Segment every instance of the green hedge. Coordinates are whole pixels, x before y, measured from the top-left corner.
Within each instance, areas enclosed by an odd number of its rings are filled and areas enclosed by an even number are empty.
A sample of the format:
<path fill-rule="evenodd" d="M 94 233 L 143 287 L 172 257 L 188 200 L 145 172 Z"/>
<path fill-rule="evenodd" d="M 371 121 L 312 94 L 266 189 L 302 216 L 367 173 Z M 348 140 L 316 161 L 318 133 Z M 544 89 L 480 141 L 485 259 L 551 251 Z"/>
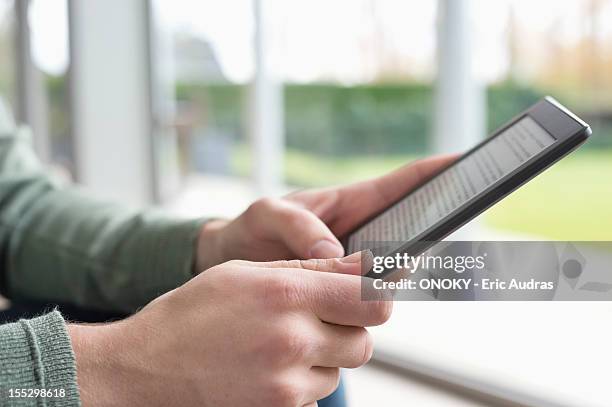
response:
<path fill-rule="evenodd" d="M 431 124 L 430 115 L 432 100 L 432 93 L 430 87 L 423 85 L 398 86 L 390 85 L 374 85 L 350 87 L 342 87 L 330 85 L 289 85 L 285 91 L 287 145 L 307 151 L 319 152 L 336 155 L 351 154 L 385 154 L 391 152 L 398 154 L 426 151 Z"/>
<path fill-rule="evenodd" d="M 287 147 L 303 151 L 332 156 L 355 155 L 421 154 L 427 151 L 429 136 L 432 132 L 433 90 L 429 84 L 404 84 L 355 85 L 350 87 L 331 84 L 286 85 L 284 90 L 285 106 L 285 130 Z M 178 100 L 195 106 L 204 128 L 237 142 L 246 142 L 248 87 L 243 85 L 210 85 L 178 84 L 177 89 Z M 542 97 L 543 93 L 533 88 L 518 86 L 510 81 L 487 88 L 487 127 L 490 132 Z M 60 142 L 68 137 L 67 99 L 65 77 L 47 77 L 47 85 L 50 108 L 51 135 Z M 592 148 L 612 147 L 612 123 L 606 119 L 589 118 L 596 136 L 587 145 Z M 572 106 L 581 115 L 580 107 Z"/>
<path fill-rule="evenodd" d="M 329 84 L 310 85 L 287 85 L 284 90 L 286 138 L 287 146 L 305 151 L 333 155 L 362 154 L 420 154 L 427 150 L 432 124 L 432 87 L 424 84 L 369 85 L 347 87 Z M 183 85 L 176 87 L 179 100 L 195 102 L 208 126 L 236 141 L 246 141 L 244 123 L 248 88 L 240 85 Z M 541 97 L 540 93 L 532 89 L 503 84 L 489 89 L 487 93 L 487 102 L 489 107 L 488 129 L 495 128 Z"/>

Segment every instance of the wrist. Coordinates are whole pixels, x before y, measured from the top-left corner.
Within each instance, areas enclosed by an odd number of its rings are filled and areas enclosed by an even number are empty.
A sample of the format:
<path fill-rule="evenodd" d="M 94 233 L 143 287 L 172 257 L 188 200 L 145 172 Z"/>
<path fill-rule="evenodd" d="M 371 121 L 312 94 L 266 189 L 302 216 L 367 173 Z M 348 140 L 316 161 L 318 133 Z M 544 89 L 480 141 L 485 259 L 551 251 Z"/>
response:
<path fill-rule="evenodd" d="M 229 221 L 221 219 L 214 219 L 203 224 L 198 239 L 194 274 L 198 274 L 207 269 L 225 261 L 224 248 L 222 236 L 222 231 L 229 222 Z"/>
<path fill-rule="evenodd" d="M 131 377 L 130 369 L 125 366 L 125 362 L 130 360 L 128 347 L 130 342 L 124 333 L 120 333 L 122 322 L 107 324 L 69 324 L 67 328 L 71 341 L 77 365 L 77 380 L 80 396 L 83 406 L 97 406 L 136 405 L 130 383 L 134 384 L 136 378 Z"/>
<path fill-rule="evenodd" d="M 107 357 L 110 355 L 112 347 L 105 335 L 104 329 L 105 325 L 84 325 L 68 324 L 67 329 L 75 356 L 77 367 L 77 380 L 81 401 L 84 406 L 95 405 L 103 406 L 112 405 L 114 401 L 117 401 L 112 393 L 109 381 L 111 377 L 108 370 L 108 361 Z"/>

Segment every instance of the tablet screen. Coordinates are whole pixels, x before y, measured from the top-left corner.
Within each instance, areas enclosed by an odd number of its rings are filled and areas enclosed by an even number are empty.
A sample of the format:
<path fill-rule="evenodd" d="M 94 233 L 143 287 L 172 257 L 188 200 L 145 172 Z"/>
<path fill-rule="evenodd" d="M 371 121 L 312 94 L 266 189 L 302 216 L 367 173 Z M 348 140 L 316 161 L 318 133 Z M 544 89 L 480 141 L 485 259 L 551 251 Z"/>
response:
<path fill-rule="evenodd" d="M 483 192 L 490 186 L 512 172 L 534 156 L 555 142 L 555 138 L 530 117 L 526 115 L 514 124 L 484 144 L 480 148 L 450 167 L 392 206 L 371 221 L 355 231 L 348 239 L 348 251 L 353 252 L 364 249 L 364 242 L 403 242 L 411 240 Z"/>

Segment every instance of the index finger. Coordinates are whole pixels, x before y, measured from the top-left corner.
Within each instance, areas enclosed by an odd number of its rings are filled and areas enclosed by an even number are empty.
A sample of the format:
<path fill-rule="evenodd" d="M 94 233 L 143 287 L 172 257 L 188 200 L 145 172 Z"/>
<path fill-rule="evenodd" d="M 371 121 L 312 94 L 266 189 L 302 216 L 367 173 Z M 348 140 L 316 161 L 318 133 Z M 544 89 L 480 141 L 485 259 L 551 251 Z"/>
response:
<path fill-rule="evenodd" d="M 417 187 L 457 159 L 458 154 L 447 154 L 427 158 L 415 161 L 400 168 L 388 174 L 373 180 L 374 185 L 382 199 L 379 201 L 381 204 L 381 209 L 398 200 L 408 192 Z"/>
<path fill-rule="evenodd" d="M 315 315 L 322 321 L 340 325 L 364 327 L 381 325 L 390 318 L 393 306 L 391 293 L 385 290 L 378 290 L 374 293 L 368 293 L 368 300 L 362 300 L 362 279 L 371 279 L 355 275 L 330 273 L 319 273 L 308 270 L 303 270 L 306 290 L 307 303 Z M 371 286 L 368 282 L 364 282 L 364 287 Z"/>
<path fill-rule="evenodd" d="M 332 227 L 337 236 L 343 236 L 357 225 L 373 215 L 380 212 L 404 196 L 409 192 L 450 164 L 457 158 L 458 154 L 451 154 L 427 158 L 410 163 L 384 176 L 350 185 L 342 188 L 339 201 L 336 205 L 338 214 L 350 214 L 350 216 L 339 216 Z"/>
<path fill-rule="evenodd" d="M 282 260 L 270 262 L 263 262 L 253 263 L 245 261 L 243 263 L 255 264 L 259 267 L 263 267 L 273 269 L 280 269 L 284 271 L 287 269 L 302 269 L 323 272 L 358 275 L 362 275 L 368 272 L 372 266 L 373 259 L 373 255 L 371 251 L 366 249 L 366 250 L 353 253 L 342 258 L 320 259 L 309 259 L 303 260 L 299 259 L 289 260 Z"/>

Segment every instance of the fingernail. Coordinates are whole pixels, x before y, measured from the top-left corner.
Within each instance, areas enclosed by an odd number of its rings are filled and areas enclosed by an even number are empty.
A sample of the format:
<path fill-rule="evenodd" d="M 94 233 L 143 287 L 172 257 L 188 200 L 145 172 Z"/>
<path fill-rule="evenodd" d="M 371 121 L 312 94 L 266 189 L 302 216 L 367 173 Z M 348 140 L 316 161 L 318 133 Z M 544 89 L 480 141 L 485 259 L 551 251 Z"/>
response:
<path fill-rule="evenodd" d="M 312 258 L 319 259 L 339 257 L 344 254 L 343 248 L 337 244 L 332 242 L 328 240 L 321 240 L 313 245 L 310 251 L 310 257 Z"/>
<path fill-rule="evenodd" d="M 359 251 L 351 254 L 340 259 L 340 262 L 345 263 L 357 263 L 361 261 L 362 253 L 363 252 Z"/>

